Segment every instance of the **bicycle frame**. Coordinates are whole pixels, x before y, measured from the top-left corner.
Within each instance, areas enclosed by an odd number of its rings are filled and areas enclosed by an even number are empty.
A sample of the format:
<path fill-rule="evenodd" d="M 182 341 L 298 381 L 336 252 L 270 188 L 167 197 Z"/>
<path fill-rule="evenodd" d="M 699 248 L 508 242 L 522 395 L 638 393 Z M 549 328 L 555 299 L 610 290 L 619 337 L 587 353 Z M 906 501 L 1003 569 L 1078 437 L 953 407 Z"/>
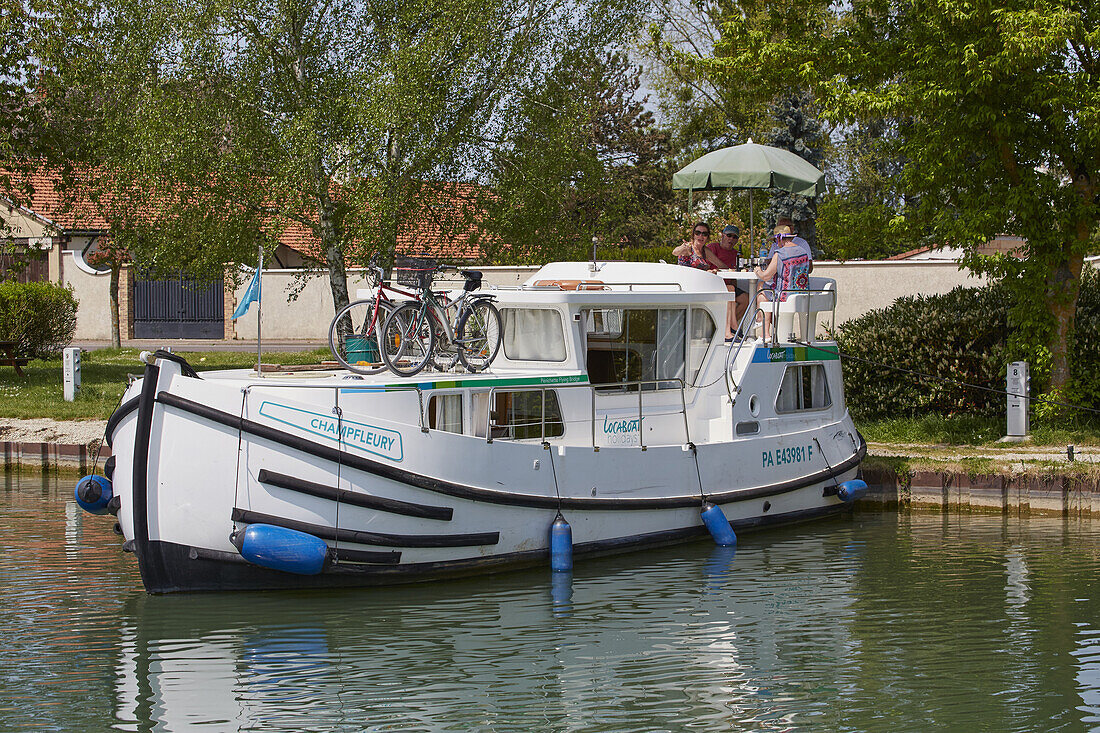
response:
<path fill-rule="evenodd" d="M 456 343 L 456 335 L 450 324 L 446 311 L 450 309 L 455 309 L 455 324 L 459 319 L 463 312 L 464 307 L 470 296 L 470 291 L 463 291 L 458 297 L 441 304 L 430 290 L 426 290 L 419 299 L 422 304 L 421 314 L 429 313 L 435 322 L 442 330 L 442 334 L 449 343 Z"/>
<path fill-rule="evenodd" d="M 394 300 L 387 295 L 387 292 L 394 293 L 411 299 L 417 301 L 421 300 L 420 294 L 413 292 L 403 290 L 386 284 L 384 277 L 384 269 L 377 267 L 372 267 L 377 285 L 374 288 L 374 307 L 372 317 L 373 322 L 370 325 L 370 332 L 377 332 L 379 327 L 383 324 L 378 323 L 379 317 L 379 304 L 384 301 L 388 304 L 393 304 Z"/>

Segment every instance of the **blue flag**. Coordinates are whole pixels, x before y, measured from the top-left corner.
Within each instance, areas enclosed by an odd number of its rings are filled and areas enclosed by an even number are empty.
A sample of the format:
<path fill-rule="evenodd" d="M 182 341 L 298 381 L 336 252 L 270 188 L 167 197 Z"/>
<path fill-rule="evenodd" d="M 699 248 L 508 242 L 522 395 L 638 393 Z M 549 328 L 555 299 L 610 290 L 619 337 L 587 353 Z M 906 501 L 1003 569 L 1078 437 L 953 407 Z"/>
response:
<path fill-rule="evenodd" d="M 253 301 L 260 302 L 261 292 L 261 287 L 260 283 L 261 277 L 261 267 L 257 267 L 256 271 L 243 296 L 240 302 L 233 313 L 232 318 L 234 320 L 246 314 L 250 306 Z"/>

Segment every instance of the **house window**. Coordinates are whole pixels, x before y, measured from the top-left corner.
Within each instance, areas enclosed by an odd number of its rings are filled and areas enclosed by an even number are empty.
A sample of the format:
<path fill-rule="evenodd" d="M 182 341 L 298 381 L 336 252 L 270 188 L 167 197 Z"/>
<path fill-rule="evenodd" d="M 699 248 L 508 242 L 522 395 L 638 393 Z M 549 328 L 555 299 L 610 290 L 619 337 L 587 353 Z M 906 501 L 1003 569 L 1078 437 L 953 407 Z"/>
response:
<path fill-rule="evenodd" d="M 687 309 L 653 309 L 614 309 L 585 311 L 587 344 L 586 363 L 591 383 L 614 389 L 637 390 L 639 385 L 629 383 L 644 382 L 641 389 L 674 388 L 681 386 L 679 381 L 664 383 L 659 380 L 680 380 L 685 378 Z"/>
<path fill-rule="evenodd" d="M 825 409 L 832 405 L 824 367 L 820 364 L 792 364 L 787 366 L 780 387 L 776 402 L 776 413 L 786 413 Z"/>
<path fill-rule="evenodd" d="M 538 361 L 561 362 L 566 359 L 566 345 L 561 316 L 558 311 L 550 309 L 516 308 L 501 308 L 503 325 L 503 346 L 506 357 L 511 360 L 522 361 Z"/>
<path fill-rule="evenodd" d="M 494 393 L 493 411 L 490 416 L 490 434 L 492 438 L 519 440 L 558 437 L 564 434 L 564 423 L 556 392 L 552 390 L 545 390 L 499 391 Z"/>
<path fill-rule="evenodd" d="M 428 407 L 428 414 L 429 428 L 442 431 L 461 434 L 463 430 L 462 409 L 462 394 L 443 394 L 441 395 L 432 395 L 429 400 Z"/>

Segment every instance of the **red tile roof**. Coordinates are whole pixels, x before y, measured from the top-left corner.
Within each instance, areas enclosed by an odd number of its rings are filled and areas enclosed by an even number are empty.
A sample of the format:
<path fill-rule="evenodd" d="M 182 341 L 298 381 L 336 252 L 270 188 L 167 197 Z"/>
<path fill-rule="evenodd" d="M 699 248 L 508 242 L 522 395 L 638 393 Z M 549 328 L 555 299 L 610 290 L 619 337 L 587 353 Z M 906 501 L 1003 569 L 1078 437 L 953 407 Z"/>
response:
<path fill-rule="evenodd" d="M 481 254 L 479 248 L 470 243 L 476 229 L 472 223 L 478 199 L 486 191 L 474 184 L 456 183 L 442 187 L 424 185 L 420 200 L 423 210 L 413 226 L 406 225 L 398 237 L 398 253 L 428 256 L 444 259 L 475 259 Z M 14 199 L 16 203 L 64 232 L 85 231 L 106 231 L 110 225 L 90 200 L 82 198 L 66 201 L 60 186 L 60 172 L 40 171 L 27 175 L 13 174 Z M 308 257 L 318 259 L 320 243 L 312 228 L 296 220 L 282 219 L 278 242 Z"/>
<path fill-rule="evenodd" d="M 105 231 L 110 226 L 91 202 L 84 199 L 67 202 L 60 188 L 61 174 L 44 171 L 27 174 L 12 173 L 12 197 L 15 203 L 63 231 Z M 7 197 L 1 190 L 0 195 Z"/>

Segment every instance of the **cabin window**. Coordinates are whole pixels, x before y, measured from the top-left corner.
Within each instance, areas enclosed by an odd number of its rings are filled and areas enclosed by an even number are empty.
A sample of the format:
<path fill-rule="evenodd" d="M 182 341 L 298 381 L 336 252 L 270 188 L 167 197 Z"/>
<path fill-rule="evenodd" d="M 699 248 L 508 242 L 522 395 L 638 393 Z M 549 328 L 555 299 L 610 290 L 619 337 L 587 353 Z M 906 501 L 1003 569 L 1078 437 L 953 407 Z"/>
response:
<path fill-rule="evenodd" d="M 824 367 L 820 364 L 790 364 L 786 368 L 776 401 L 776 413 L 785 413 L 824 409 L 832 405 Z"/>
<path fill-rule="evenodd" d="M 529 439 L 544 439 L 564 435 L 564 423 L 556 392 L 552 390 L 523 390 L 521 391 L 498 391 L 494 393 L 493 408 L 490 418 L 490 434 L 492 438 L 520 440 Z"/>
<path fill-rule="evenodd" d="M 524 361 L 538 361 L 561 362 L 565 360 L 567 355 L 564 330 L 560 313 L 551 309 L 513 308 L 502 308 L 503 346 L 505 355 L 509 360 Z"/>
<path fill-rule="evenodd" d="M 710 346 L 716 329 L 714 321 L 709 312 L 701 308 L 693 308 L 691 312 L 691 329 L 689 345 L 689 373 L 691 377 L 691 382 L 694 383 Z"/>
<path fill-rule="evenodd" d="M 638 390 L 637 382 L 645 382 L 641 389 L 679 388 L 679 382 L 662 383 L 661 380 L 681 380 L 685 378 L 686 357 L 687 308 L 672 309 L 653 308 L 649 309 L 612 309 L 586 311 L 585 316 L 587 344 L 586 363 L 591 383 L 609 389 Z"/>
<path fill-rule="evenodd" d="M 463 430 L 462 407 L 462 394 L 457 394 L 431 395 L 428 404 L 428 414 L 429 428 L 437 430 L 461 434 Z"/>

